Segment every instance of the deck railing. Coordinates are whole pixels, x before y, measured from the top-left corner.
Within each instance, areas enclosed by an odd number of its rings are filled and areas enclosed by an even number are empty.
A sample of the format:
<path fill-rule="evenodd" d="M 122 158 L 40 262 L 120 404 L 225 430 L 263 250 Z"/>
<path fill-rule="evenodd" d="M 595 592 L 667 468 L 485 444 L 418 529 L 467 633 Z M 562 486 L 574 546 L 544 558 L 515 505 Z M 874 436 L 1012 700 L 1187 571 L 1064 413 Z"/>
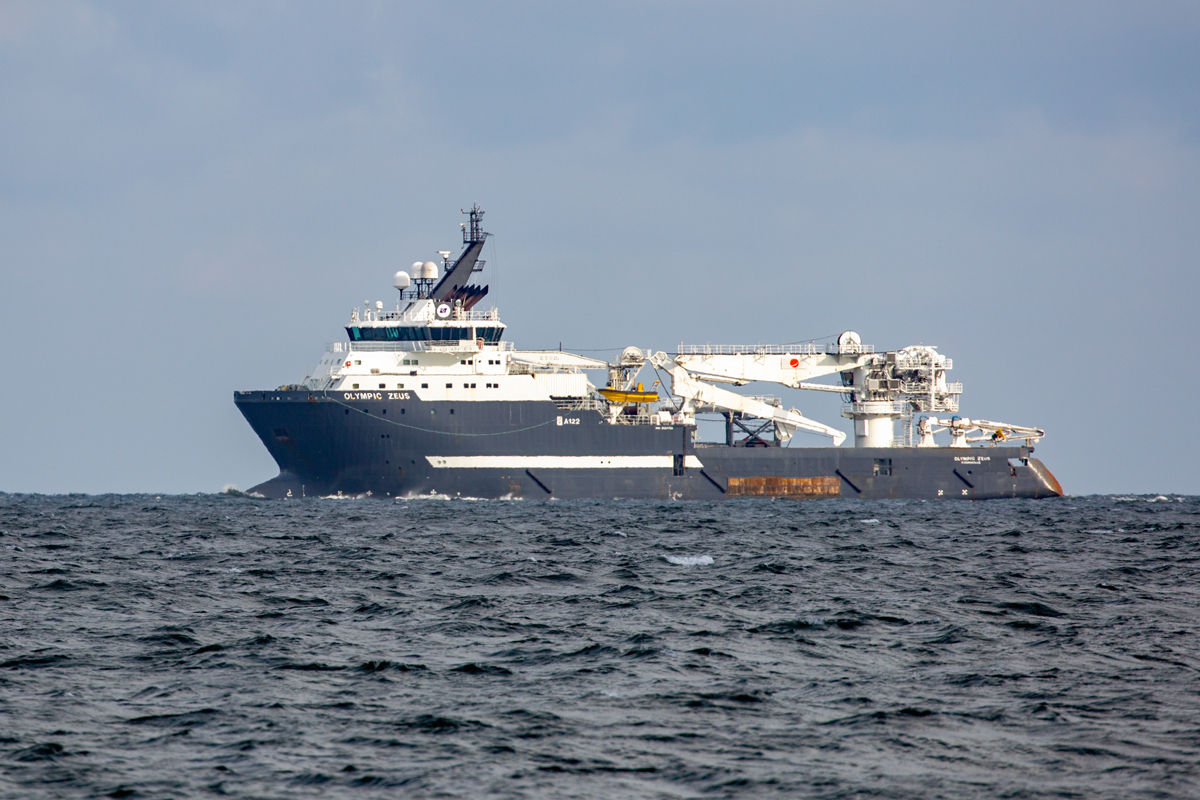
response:
<path fill-rule="evenodd" d="M 759 344 L 755 345 L 726 345 L 714 344 L 692 345 L 680 345 L 676 355 L 804 355 L 841 354 L 874 354 L 874 347 L 870 345 L 849 345 L 839 348 L 836 344 L 822 345 L 804 343 L 785 345 Z"/>

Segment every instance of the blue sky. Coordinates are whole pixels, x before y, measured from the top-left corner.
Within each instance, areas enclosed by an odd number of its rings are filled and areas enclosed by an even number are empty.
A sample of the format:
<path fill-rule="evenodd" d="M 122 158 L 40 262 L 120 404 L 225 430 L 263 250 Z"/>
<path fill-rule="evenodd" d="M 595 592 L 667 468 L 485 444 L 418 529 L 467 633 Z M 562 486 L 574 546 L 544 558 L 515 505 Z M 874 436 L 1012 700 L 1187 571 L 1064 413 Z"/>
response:
<path fill-rule="evenodd" d="M 457 244 L 458 211 L 476 201 L 487 209 L 491 293 L 519 347 L 671 349 L 676 342 L 793 342 L 855 329 L 878 348 L 934 343 L 954 359 L 966 415 L 1045 427 L 1038 452 L 1070 492 L 1200 492 L 1197 319 L 1200 188 L 1200 6 L 1183 3 L 629 3 L 0 3 L 0 325 L 10 349 L 10 391 L 0 394 L 0 490 L 210 492 L 230 483 L 245 487 L 275 475 L 274 463 L 232 405 L 232 391 L 299 381 L 363 299 L 391 301 L 391 272 Z M 805 414 L 841 426 L 836 398 L 797 396 Z"/>

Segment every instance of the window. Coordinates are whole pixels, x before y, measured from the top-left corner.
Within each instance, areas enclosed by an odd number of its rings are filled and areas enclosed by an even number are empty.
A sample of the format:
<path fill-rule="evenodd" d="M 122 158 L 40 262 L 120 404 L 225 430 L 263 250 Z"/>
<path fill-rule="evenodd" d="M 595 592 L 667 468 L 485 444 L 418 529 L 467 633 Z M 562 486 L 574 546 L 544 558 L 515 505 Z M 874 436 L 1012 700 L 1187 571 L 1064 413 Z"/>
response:
<path fill-rule="evenodd" d="M 426 389 L 428 388 L 428 384 L 426 383 L 422 383 L 421 386 L 421 388 Z"/>
<path fill-rule="evenodd" d="M 500 384 L 496 383 L 492 385 L 492 388 L 498 389 Z"/>
<path fill-rule="evenodd" d="M 380 383 L 378 386 L 378 388 L 382 389 L 386 388 L 386 385 L 384 383 Z"/>
<path fill-rule="evenodd" d="M 447 382 L 446 387 L 448 389 L 452 388 L 452 384 Z"/>
<path fill-rule="evenodd" d="M 361 365 L 361 360 L 355 360 L 354 363 L 357 367 L 357 365 Z"/>
<path fill-rule="evenodd" d="M 406 412 L 405 408 L 401 408 L 400 414 L 401 413 L 403 416 Z"/>
<path fill-rule="evenodd" d="M 470 386 L 471 389 L 475 389 L 476 388 L 476 384 L 475 383 L 471 383 Z"/>
<path fill-rule="evenodd" d="M 357 389 L 359 388 L 359 384 L 357 383 L 352 384 L 352 386 L 353 389 Z"/>
<path fill-rule="evenodd" d="M 402 383 L 398 383 L 397 385 L 397 389 L 404 389 L 404 384 Z"/>
<path fill-rule="evenodd" d="M 503 328 L 483 327 L 476 327 L 476 337 L 484 339 L 485 342 L 493 344 L 499 342 L 503 334 Z"/>
<path fill-rule="evenodd" d="M 464 389 L 468 389 L 471 388 L 469 383 L 464 383 L 463 386 Z"/>

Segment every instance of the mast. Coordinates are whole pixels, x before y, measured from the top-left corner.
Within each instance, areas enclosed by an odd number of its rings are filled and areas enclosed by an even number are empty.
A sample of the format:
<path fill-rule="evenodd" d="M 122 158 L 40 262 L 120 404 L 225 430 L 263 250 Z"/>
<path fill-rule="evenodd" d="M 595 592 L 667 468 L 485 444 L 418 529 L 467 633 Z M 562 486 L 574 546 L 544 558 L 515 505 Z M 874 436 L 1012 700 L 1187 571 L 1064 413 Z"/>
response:
<path fill-rule="evenodd" d="M 485 212 L 475 203 L 470 210 L 460 212 L 469 215 L 469 223 L 462 223 L 464 249 L 454 263 L 446 268 L 445 274 L 429 296 L 436 301 L 454 304 L 461 300 L 463 310 L 468 310 L 482 299 L 488 293 L 488 286 L 468 285 L 473 273 L 482 271 L 485 262 L 479 259 L 485 241 L 490 234 L 482 230 L 482 218 Z"/>

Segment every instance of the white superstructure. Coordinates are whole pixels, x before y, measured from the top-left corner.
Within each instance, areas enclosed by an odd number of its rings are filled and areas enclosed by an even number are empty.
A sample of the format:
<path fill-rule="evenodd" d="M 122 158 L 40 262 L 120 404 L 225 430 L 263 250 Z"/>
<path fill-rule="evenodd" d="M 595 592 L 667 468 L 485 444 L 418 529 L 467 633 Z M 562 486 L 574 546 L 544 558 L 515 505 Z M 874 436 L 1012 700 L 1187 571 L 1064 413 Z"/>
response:
<path fill-rule="evenodd" d="M 946 379 L 953 362 L 934 347 L 921 345 L 878 353 L 853 331 L 844 331 L 832 345 L 681 346 L 673 355 L 628 347 L 613 363 L 559 351 L 519 351 L 503 339 L 506 328 L 496 309 L 474 310 L 488 288 L 468 284 L 484 263 L 477 258 L 488 235 L 481 227 L 482 210 L 474 206 L 463 229 L 464 254 L 452 262 L 447 251 L 438 251 L 443 264 L 421 260 L 393 276 L 393 285 L 401 294 L 394 311 L 385 312 L 382 300 L 352 310 L 347 330 L 349 342 L 333 343 L 299 388 L 367 399 L 400 399 L 404 392 L 422 400 L 489 401 L 551 401 L 563 409 L 595 409 L 607 424 L 694 425 L 698 414 L 718 413 L 726 418 L 728 445 L 735 425 L 747 434 L 743 444 L 771 446 L 790 441 L 798 430 L 829 437 L 837 447 L 848 437 L 841 430 L 809 418 L 796 408 L 784 409 L 778 398 L 744 395 L 723 387 L 769 382 L 792 389 L 839 393 L 846 399 L 841 415 L 853 421 L 854 447 L 936 446 L 935 433 L 949 431 L 951 448 L 1016 438 L 1035 443 L 1045 433 L 1039 429 L 980 420 L 921 416 L 957 413 L 963 385 Z M 638 378 L 646 364 L 671 379 L 671 394 L 662 399 L 655 390 L 645 392 Z M 597 390 L 587 371 L 607 371 L 607 387 Z M 896 437 L 895 421 L 905 421 L 903 436 Z M 835 375 L 838 383 L 821 383 L 816 379 Z M 759 436 L 769 428 L 771 439 Z"/>

